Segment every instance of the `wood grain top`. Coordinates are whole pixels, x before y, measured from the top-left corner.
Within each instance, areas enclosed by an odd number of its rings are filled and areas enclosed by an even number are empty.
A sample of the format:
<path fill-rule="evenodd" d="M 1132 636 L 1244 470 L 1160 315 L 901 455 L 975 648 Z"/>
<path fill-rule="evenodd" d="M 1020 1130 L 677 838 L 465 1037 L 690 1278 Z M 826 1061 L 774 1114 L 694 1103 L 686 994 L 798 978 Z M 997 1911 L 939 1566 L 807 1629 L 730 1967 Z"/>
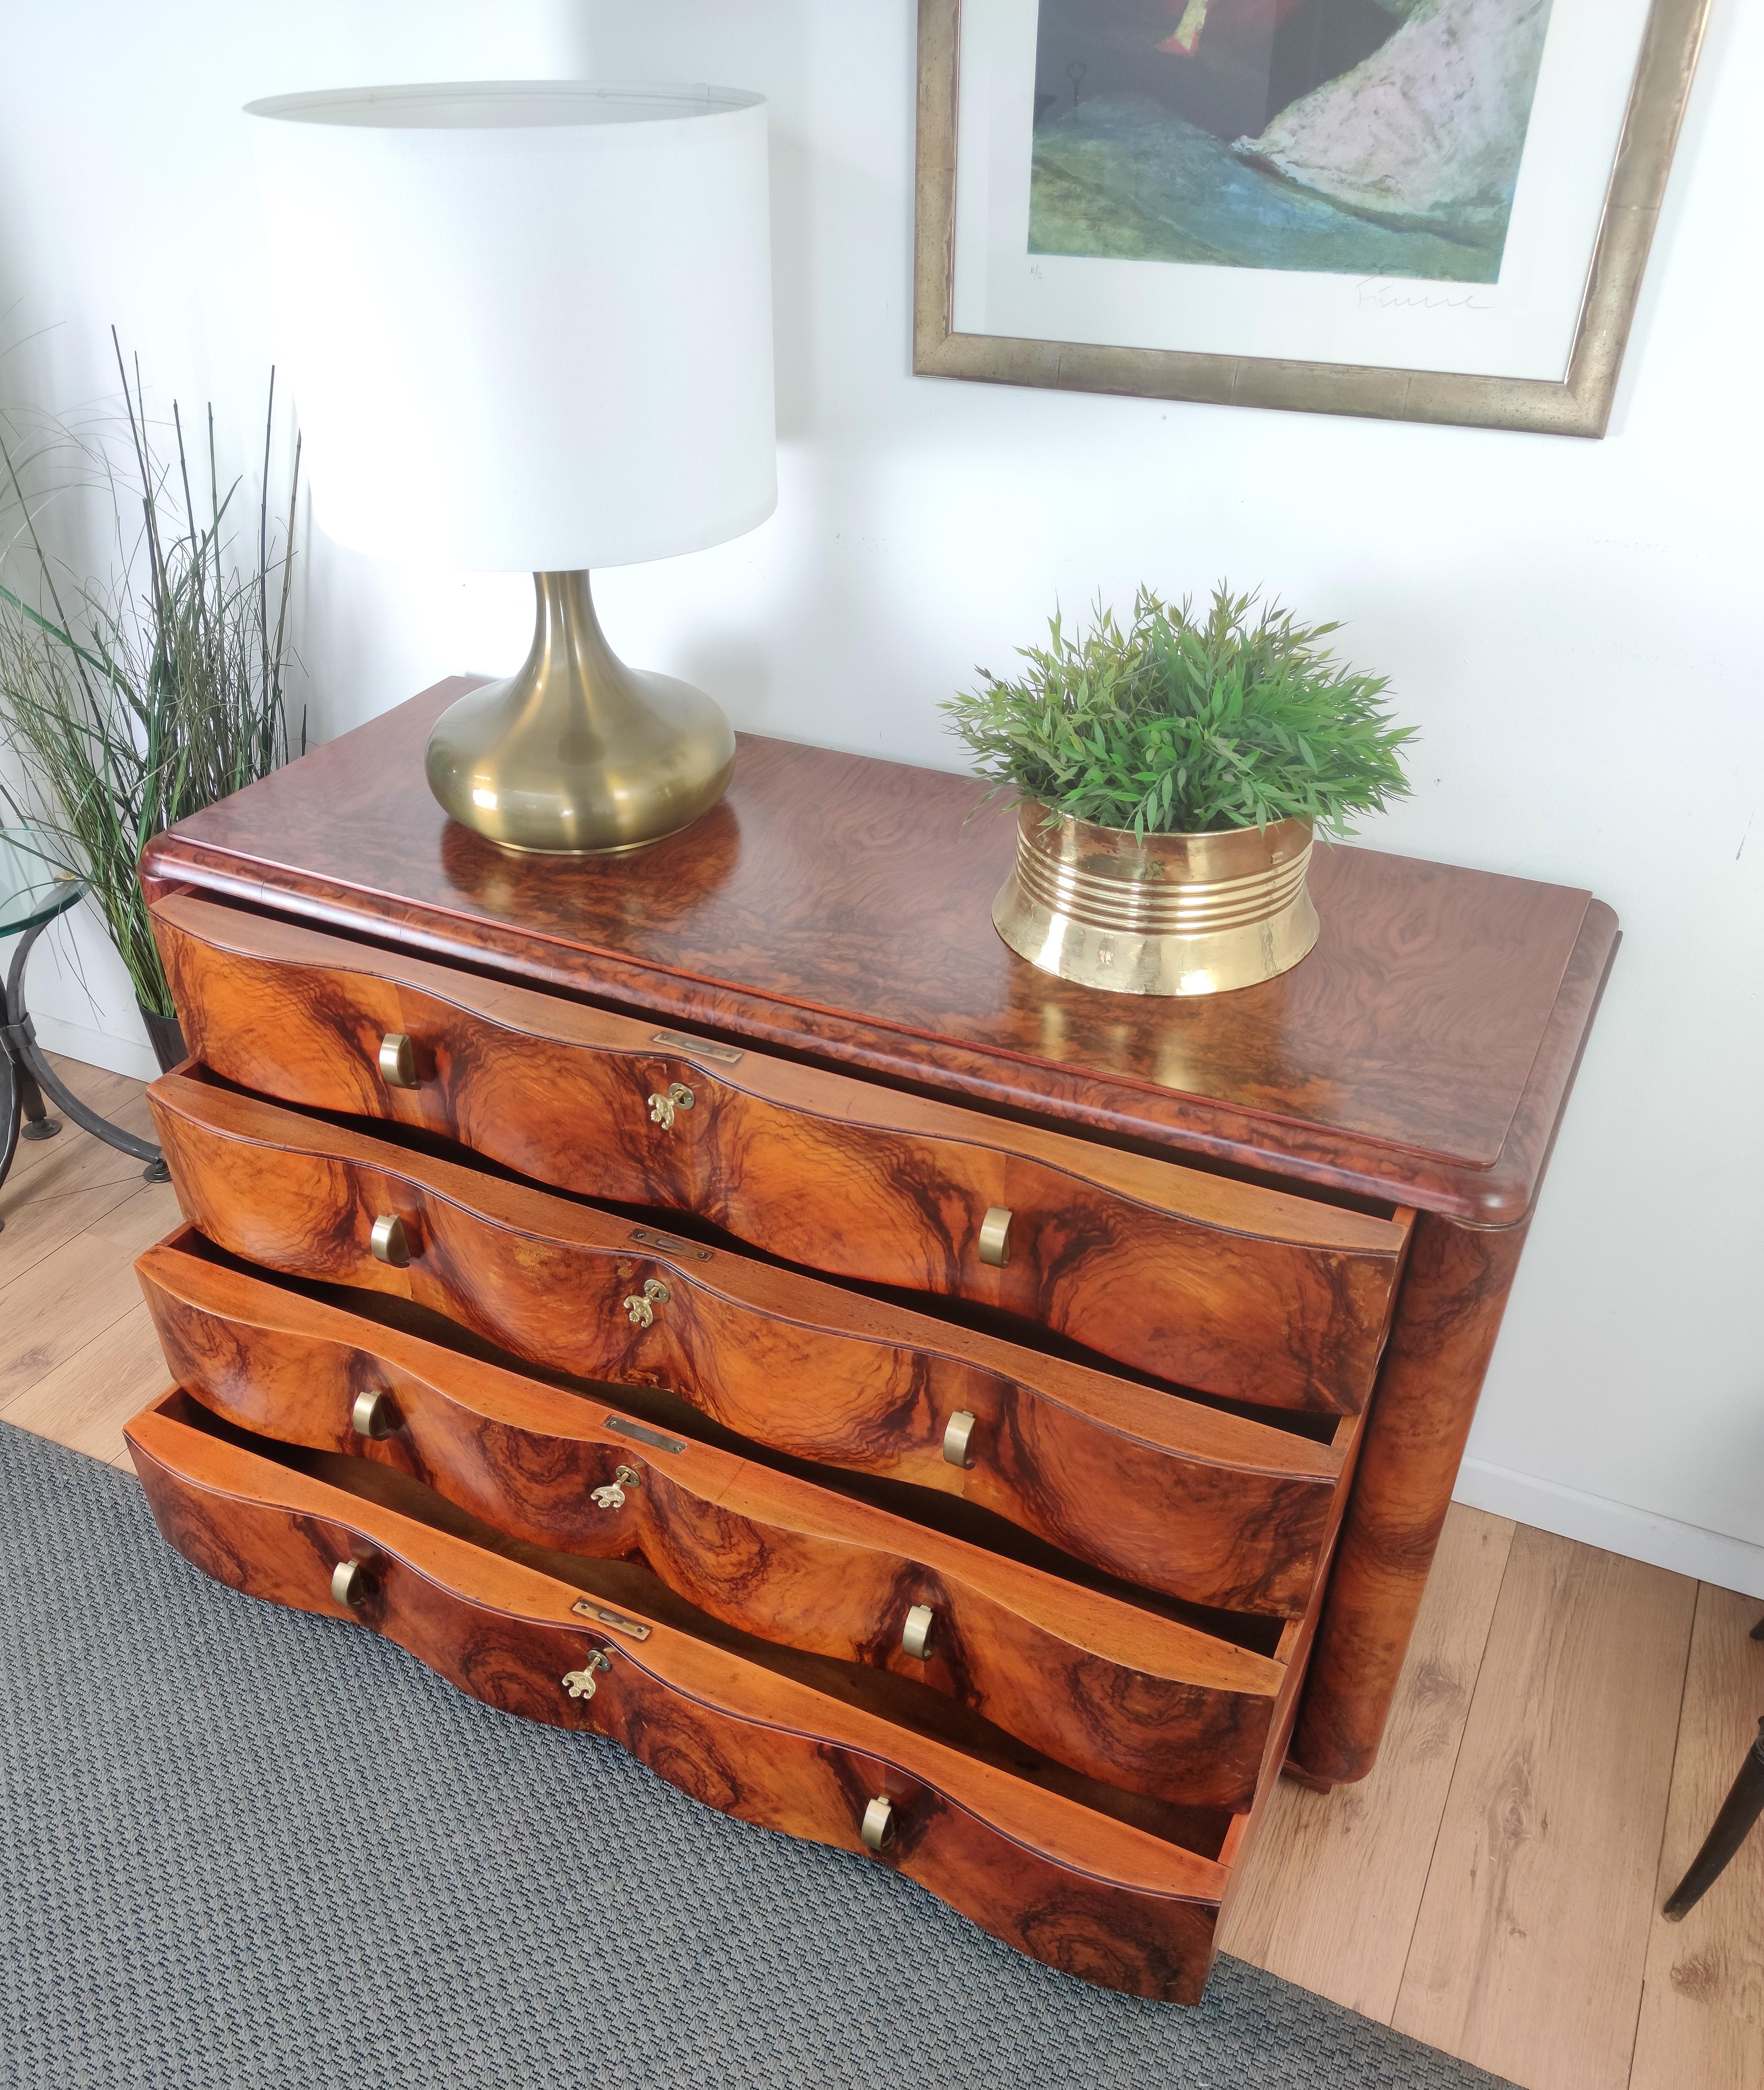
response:
<path fill-rule="evenodd" d="M 456 677 L 189 819 L 149 845 L 145 867 L 151 886 L 191 885 L 660 1014 L 672 1025 L 772 1045 L 1126 1141 L 1217 1156 L 1236 1166 L 1424 1207 L 1483 1225 L 1515 1222 L 1530 1209 L 1618 936 L 1615 914 L 1585 892 L 1337 845 L 1317 849 L 1310 882 L 1323 927 L 1317 949 L 1291 973 L 1248 991 L 1190 1000 L 1101 994 L 1045 976 L 1005 948 L 989 918 L 1013 849 L 1013 819 L 995 807 L 970 819 L 981 790 L 973 780 L 745 735 L 728 798 L 692 828 L 631 858 L 556 859 L 510 855 L 447 820 L 428 791 L 421 758 L 432 719 L 471 683 Z"/>

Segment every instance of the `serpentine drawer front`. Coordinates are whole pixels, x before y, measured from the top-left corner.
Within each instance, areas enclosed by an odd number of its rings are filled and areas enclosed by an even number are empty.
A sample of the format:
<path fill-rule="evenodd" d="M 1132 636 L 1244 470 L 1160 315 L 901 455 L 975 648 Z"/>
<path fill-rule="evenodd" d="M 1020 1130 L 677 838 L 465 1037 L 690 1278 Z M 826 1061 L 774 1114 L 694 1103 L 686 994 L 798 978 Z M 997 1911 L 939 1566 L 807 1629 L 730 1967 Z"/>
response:
<path fill-rule="evenodd" d="M 134 1419 L 127 1434 L 155 1517 L 168 1540 L 205 1572 L 248 1594 L 359 1623 L 391 1638 L 459 1688 L 504 1711 L 615 1740 L 669 1782 L 723 1811 L 851 1852 L 911 1877 L 1005 1941 L 1076 1974 L 1143 1997 L 1198 2001 L 1230 1868 L 1220 1857 L 1244 1817 L 1126 1802 L 1113 1814 L 1091 1804 L 1107 1791 L 1002 1761 L 970 1740 L 954 1744 L 660 1619 L 604 1602 L 594 1593 L 366 1496 L 282 1463 L 271 1451 L 213 1435 L 186 1395 L 174 1392 Z"/>
<path fill-rule="evenodd" d="M 130 1443 L 161 1529 L 195 1563 L 240 1589 L 376 1628 L 493 1705 L 614 1739 L 705 1803 L 900 1870 L 1032 1956 L 1135 1995 L 1198 1999 L 1222 1910 L 1284 1765 L 1325 1788 L 1371 1768 L 1539 1185 L 1617 939 L 1615 917 L 1586 892 L 1332 845 L 1310 863 L 1322 935 L 1302 964 L 1254 988 L 1176 1000 L 1086 991 L 1018 959 L 989 918 L 1017 839 L 973 781 L 745 736 L 725 799 L 689 828 L 628 856 L 567 859 L 505 853 L 446 819 L 425 785 L 424 746 L 458 682 L 411 700 L 153 838 L 141 877 L 191 1059 L 148 1092 L 186 1225 L 139 1264 L 176 1387 L 132 1425 Z M 596 1806 L 596 1752 L 582 1748 L 583 1808 Z"/>
<path fill-rule="evenodd" d="M 206 1237 L 239 1256 L 293 1275 L 382 1291 L 442 1313 L 518 1357 L 585 1378 L 670 1387 L 727 1428 L 791 1456 L 962 1495 L 1112 1575 L 1194 1603 L 1280 1616 L 1301 1615 L 1315 1585 L 1344 1464 L 1343 1449 L 1082 1368 L 721 1250 L 711 1251 L 583 1206 L 324 1123 L 181 1073 L 153 1083 L 148 1098 L 183 1214 Z"/>
<path fill-rule="evenodd" d="M 540 1181 L 604 1199 L 692 1212 L 771 1254 L 816 1270 L 1001 1308 L 1128 1365 L 1218 1395 L 1342 1413 L 1357 1410 L 1370 1392 L 1407 1240 L 1409 1223 L 1225 1179 L 661 1029 L 563 999 L 176 893 L 155 904 L 154 924 L 192 1054 L 231 1082 L 293 1103 L 423 1127 Z"/>
<path fill-rule="evenodd" d="M 187 1234 L 147 1252 L 137 1266 L 169 1361 L 185 1390 L 228 1422 L 318 1451 L 359 1455 L 399 1469 L 512 1537 L 595 1557 L 641 1559 L 676 1595 L 759 1638 L 902 1674 L 953 1697 L 1059 1762 L 1126 1789 L 1192 1804 L 1247 1808 L 1254 1792 L 1285 1667 L 1277 1660 L 643 1421 L 205 1258 Z"/>

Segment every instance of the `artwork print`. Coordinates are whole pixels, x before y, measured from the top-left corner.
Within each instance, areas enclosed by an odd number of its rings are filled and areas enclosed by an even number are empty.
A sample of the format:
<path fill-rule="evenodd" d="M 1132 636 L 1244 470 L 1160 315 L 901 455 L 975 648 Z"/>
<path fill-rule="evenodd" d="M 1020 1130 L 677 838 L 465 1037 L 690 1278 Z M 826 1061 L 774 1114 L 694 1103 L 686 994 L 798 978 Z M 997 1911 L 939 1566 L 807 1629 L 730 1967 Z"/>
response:
<path fill-rule="evenodd" d="M 1497 282 L 1550 15 L 1551 0 L 1039 0 L 1029 243 L 1032 253 L 1489 284 Z"/>

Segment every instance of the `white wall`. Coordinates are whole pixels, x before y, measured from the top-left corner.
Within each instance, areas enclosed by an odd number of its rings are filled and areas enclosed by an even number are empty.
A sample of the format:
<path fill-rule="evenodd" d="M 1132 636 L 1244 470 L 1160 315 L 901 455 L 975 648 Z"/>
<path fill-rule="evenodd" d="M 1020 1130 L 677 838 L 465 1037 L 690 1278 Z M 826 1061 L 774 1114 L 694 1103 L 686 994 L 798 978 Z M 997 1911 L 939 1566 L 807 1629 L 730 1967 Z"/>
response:
<path fill-rule="evenodd" d="M 1303 612 L 1345 617 L 1353 658 L 1393 677 L 1405 714 L 1422 728 L 1414 798 L 1366 836 L 1374 845 L 1591 888 L 1617 907 L 1627 932 L 1523 1265 L 1459 1492 L 1527 1520 L 1764 1595 L 1764 819 L 1758 609 L 1760 320 L 1751 118 L 1764 87 L 1764 10 L 1719 0 L 1607 438 L 1602 443 L 1121 400 L 914 379 L 909 371 L 914 48 L 911 0 L 591 0 L 585 5 L 246 7 L 171 0 L 145 14 L 110 2 L 28 11 L 15 2 L 0 98 L 0 307 L 16 294 L 14 332 L 59 321 L 54 353 L 32 374 L 96 389 L 103 326 L 113 317 L 147 355 L 163 391 L 224 393 L 248 425 L 270 350 L 244 290 L 243 147 L 234 110 L 249 94 L 359 79 L 533 73 L 705 79 L 763 88 L 772 99 L 782 491 L 778 515 L 753 536 L 696 557 L 605 575 L 598 589 L 607 629 L 626 657 L 711 686 L 742 727 L 958 768 L 935 706 L 980 662 L 999 667 L 1059 600 L 1261 580 Z M 319 544 L 310 555 L 307 652 L 325 730 L 376 712 L 445 672 L 511 664 L 527 635 L 523 584 L 376 570 Z M 220 196 L 223 260 L 183 243 L 196 186 Z"/>

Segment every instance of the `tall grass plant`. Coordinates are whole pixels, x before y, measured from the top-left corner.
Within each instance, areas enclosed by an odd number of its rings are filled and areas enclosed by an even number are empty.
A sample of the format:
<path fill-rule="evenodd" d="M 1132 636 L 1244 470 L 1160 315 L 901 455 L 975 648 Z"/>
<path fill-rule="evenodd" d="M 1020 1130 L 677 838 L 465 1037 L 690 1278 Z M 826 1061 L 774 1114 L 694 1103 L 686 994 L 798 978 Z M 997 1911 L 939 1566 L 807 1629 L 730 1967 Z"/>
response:
<path fill-rule="evenodd" d="M 300 451 L 295 443 L 285 520 L 272 517 L 269 492 L 275 402 L 273 371 L 266 411 L 262 492 L 243 547 L 233 525 L 240 479 L 222 488 L 212 406 L 207 413 L 204 501 L 199 508 L 182 414 L 174 404 L 169 449 L 155 447 L 137 359 L 131 375 L 113 333 L 127 426 L 127 445 L 113 445 L 62 424 L 0 419 L 0 503 L 6 529 L 0 554 L 0 728 L 21 778 L 0 792 L 8 823 L 29 824 L 55 867 L 85 878 L 143 1008 L 167 1017 L 175 1014 L 137 876 L 142 849 L 161 830 L 267 773 L 289 756 L 286 677 L 293 656 L 290 618 Z M 97 487 L 113 514 L 117 557 L 107 577 L 84 578 L 49 553 L 43 539 L 45 505 L 81 483 Z"/>

